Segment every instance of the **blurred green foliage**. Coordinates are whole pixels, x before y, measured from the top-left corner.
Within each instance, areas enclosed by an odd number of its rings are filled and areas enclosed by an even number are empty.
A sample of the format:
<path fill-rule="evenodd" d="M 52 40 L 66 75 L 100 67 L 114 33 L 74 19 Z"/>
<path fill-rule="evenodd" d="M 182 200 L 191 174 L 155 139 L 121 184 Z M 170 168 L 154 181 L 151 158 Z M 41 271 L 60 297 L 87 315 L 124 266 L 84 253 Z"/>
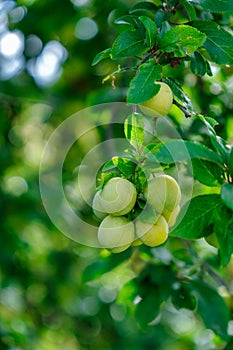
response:
<path fill-rule="evenodd" d="M 22 41 L 23 49 L 10 56 L 0 48 L 0 163 L 1 267 L 1 306 L 0 348 L 8 350 L 52 350 L 123 349 L 194 350 L 223 349 L 224 343 L 211 331 L 203 328 L 202 322 L 189 310 L 178 311 L 169 301 L 149 327 L 141 328 L 133 310 L 138 301 L 135 277 L 142 266 L 152 259 L 162 280 L 153 283 L 163 283 L 164 278 L 173 278 L 174 272 L 170 268 L 167 275 L 165 271 L 173 253 L 176 263 L 175 269 L 191 268 L 186 246 L 173 237 L 166 246 L 155 251 L 143 248 L 140 256 L 129 251 L 113 257 L 108 252 L 82 246 L 63 236 L 49 220 L 41 202 L 38 181 L 38 173 L 41 155 L 46 141 L 57 125 L 72 114 L 90 105 L 113 101 L 124 101 L 130 76 L 122 75 L 114 82 L 118 89 L 113 89 L 108 82 L 102 85 L 102 77 L 117 69 L 117 63 L 103 61 L 97 66 L 91 67 L 92 58 L 100 51 L 111 45 L 115 37 L 124 27 L 114 25 L 114 20 L 127 12 L 135 2 L 130 0 L 114 1 L 87 0 L 59 1 L 17 0 L 19 1 L 0 0 L 1 38 L 10 31 L 18 34 Z M 178 66 L 167 73 L 179 78 L 180 82 L 198 110 L 214 117 L 219 123 L 217 128 L 220 135 L 233 145 L 233 67 L 213 67 L 214 76 L 201 78 L 186 73 L 185 67 Z M 205 143 L 205 136 L 201 132 L 202 125 L 195 120 L 184 121 L 183 114 L 175 107 L 170 116 L 184 135 L 188 135 L 190 139 L 202 139 Z M 76 168 L 77 152 L 72 152 L 64 168 L 64 181 L 69 191 L 75 190 L 75 175 L 69 173 Z M 82 18 L 92 19 L 97 26 L 98 32 L 87 40 L 81 40 L 82 30 L 77 25 Z M 217 270 L 217 250 L 209 248 L 202 242 L 196 242 L 196 250 Z M 232 261 L 224 271 L 218 271 L 232 291 L 233 267 Z M 38 64 L 48 43 L 52 44 L 46 58 L 52 60 L 47 62 L 50 71 Z M 195 192 L 205 192 L 204 186 L 196 185 Z M 228 298 L 231 312 L 233 308 L 232 300 Z M 187 254 L 186 266 L 181 264 Z M 146 304 L 145 315 L 151 309 Z M 232 322 L 229 333 L 233 335 Z M 84 150 L 78 149 L 81 155 Z M 220 290 L 224 296 L 225 290 Z"/>

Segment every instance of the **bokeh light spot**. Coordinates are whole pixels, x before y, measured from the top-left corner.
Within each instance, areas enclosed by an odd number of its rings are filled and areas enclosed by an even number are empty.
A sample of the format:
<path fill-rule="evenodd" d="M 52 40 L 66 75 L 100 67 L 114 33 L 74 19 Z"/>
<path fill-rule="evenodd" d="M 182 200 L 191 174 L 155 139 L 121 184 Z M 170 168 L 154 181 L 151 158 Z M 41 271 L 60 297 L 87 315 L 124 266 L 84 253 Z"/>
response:
<path fill-rule="evenodd" d="M 23 177 L 19 176 L 14 176 L 7 178 L 4 182 L 4 187 L 5 191 L 15 196 L 20 196 L 24 193 L 28 191 L 28 185 L 26 181 Z"/>
<path fill-rule="evenodd" d="M 19 312 L 23 310 L 24 306 L 24 304 L 22 296 L 22 292 L 20 288 L 16 285 L 10 285 L 5 288 L 2 289 L 1 294 L 1 304 L 4 305 L 9 308 L 9 309 L 14 310 Z"/>
<path fill-rule="evenodd" d="M 80 7 L 88 4 L 90 0 L 71 0 L 71 1 L 75 6 Z"/>
<path fill-rule="evenodd" d="M 124 320 L 126 316 L 126 309 L 124 305 L 114 304 L 113 303 L 110 307 L 110 312 L 111 316 L 115 321 L 120 322 Z"/>
<path fill-rule="evenodd" d="M 20 57 L 5 58 L 3 57 L 1 61 L 0 72 L 0 79 L 4 81 L 5 80 L 7 80 L 13 77 L 21 72 L 25 64 L 25 58 L 22 56 L 18 56 Z"/>
<path fill-rule="evenodd" d="M 98 27 L 95 21 L 87 17 L 83 17 L 85 18 L 81 18 L 77 23 L 75 29 L 75 35 L 78 39 L 83 40 L 89 40 L 95 37 L 98 32 Z"/>
<path fill-rule="evenodd" d="M 15 8 L 9 13 L 10 21 L 13 23 L 17 23 L 21 21 L 27 13 L 27 8 L 24 6 L 19 6 Z"/>
<path fill-rule="evenodd" d="M 40 38 L 37 36 L 33 34 L 32 34 L 27 37 L 25 46 L 26 46 L 25 50 L 25 54 L 29 57 L 37 56 L 41 52 L 43 45 L 43 44 Z"/>
<path fill-rule="evenodd" d="M 116 299 L 117 295 L 117 290 L 108 286 L 102 286 L 99 290 L 98 295 L 101 301 L 105 303 L 110 303 L 114 301 Z"/>
<path fill-rule="evenodd" d="M 52 41 L 47 43 L 43 49 L 41 53 L 37 58 L 33 58 L 30 60 L 28 62 L 27 68 L 29 72 L 34 78 L 37 84 L 41 86 L 51 85 L 56 82 L 61 75 L 61 65 L 67 58 L 67 52 L 65 48 L 57 41 Z"/>
<path fill-rule="evenodd" d="M 6 13 L 2 12 L 4 13 L 0 13 L 0 33 L 2 33 L 7 29 L 8 23 L 8 19 Z"/>
<path fill-rule="evenodd" d="M 15 31 L 13 32 L 8 32 L 3 35 L 0 42 L 0 52 L 3 56 L 8 57 L 20 56 L 22 53 L 24 49 L 24 38 L 23 34 L 19 31 Z"/>

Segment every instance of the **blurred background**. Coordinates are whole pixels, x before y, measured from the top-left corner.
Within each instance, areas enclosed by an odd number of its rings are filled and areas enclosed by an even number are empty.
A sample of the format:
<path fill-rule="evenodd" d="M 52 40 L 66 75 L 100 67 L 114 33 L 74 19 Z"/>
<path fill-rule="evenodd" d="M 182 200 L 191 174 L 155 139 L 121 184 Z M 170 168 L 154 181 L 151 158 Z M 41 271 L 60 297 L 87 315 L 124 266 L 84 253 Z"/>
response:
<path fill-rule="evenodd" d="M 62 1 L 28 0 L 0 0 L 0 204 L 1 246 L 0 261 L 1 265 L 0 350 L 24 350 L 151 349 L 172 350 L 213 349 L 210 344 L 214 333 L 204 330 L 191 312 L 185 311 L 181 314 L 170 306 L 164 312 L 158 324 L 144 331 L 140 330 L 132 311 L 133 286 L 128 282 L 136 275 L 128 261 L 130 251 L 113 257 L 104 251 L 83 246 L 68 239 L 53 226 L 42 205 L 38 182 L 38 174 L 42 152 L 47 140 L 55 128 L 64 120 L 74 113 L 86 107 L 101 103 L 125 100 L 129 76 L 121 76 L 115 81 L 116 89 L 108 82 L 102 84 L 102 78 L 116 69 L 119 62 L 102 61 L 98 66 L 91 67 L 92 60 L 98 52 L 111 46 L 114 39 L 126 26 L 113 24 L 115 19 L 125 14 L 136 1 L 66 0 Z M 212 66 L 214 77 L 199 78 L 189 73 L 186 67 L 176 67 L 171 73 L 178 78 L 198 110 L 211 115 L 219 121 L 218 132 L 233 145 L 233 68 Z M 64 184 L 71 197 L 76 185 L 74 171 L 79 156 L 83 151 L 84 144 L 72 151 L 64 165 Z M 200 124 L 188 120 L 184 125 L 185 134 L 194 139 L 200 139 Z M 171 117 L 178 124 L 185 122 L 182 113 L 175 110 Z M 222 23 L 229 23 L 230 16 L 222 17 Z"/>

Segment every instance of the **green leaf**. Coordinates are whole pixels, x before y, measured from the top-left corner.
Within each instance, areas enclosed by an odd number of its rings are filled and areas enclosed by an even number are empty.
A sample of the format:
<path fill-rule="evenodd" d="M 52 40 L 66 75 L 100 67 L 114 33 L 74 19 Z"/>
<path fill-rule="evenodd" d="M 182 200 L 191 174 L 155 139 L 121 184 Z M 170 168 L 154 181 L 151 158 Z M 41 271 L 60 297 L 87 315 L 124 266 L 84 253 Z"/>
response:
<path fill-rule="evenodd" d="M 175 57 L 181 57 L 187 54 L 189 54 L 195 51 L 205 42 L 206 36 L 198 30 L 187 25 L 179 25 L 172 28 L 164 34 L 160 40 L 159 48 L 164 52 L 175 52 Z"/>
<path fill-rule="evenodd" d="M 192 25 L 206 35 L 206 40 L 203 46 L 204 46 L 213 61 L 219 64 L 226 64 L 233 65 L 233 37 L 231 33 L 227 31 L 220 27 L 216 22 L 200 20 L 192 22 Z"/>
<path fill-rule="evenodd" d="M 136 187 L 137 193 L 138 193 L 142 192 L 145 187 L 147 182 L 147 178 L 145 173 L 144 171 L 144 167 L 138 166 L 135 170 L 135 174 L 133 178 L 132 177 L 132 181 Z"/>
<path fill-rule="evenodd" d="M 114 42 L 112 48 L 112 59 L 126 58 L 131 57 L 139 56 L 140 55 L 146 51 L 146 47 L 144 45 L 144 39 L 141 34 L 142 33 L 138 30 L 127 30 L 119 35 Z"/>
<path fill-rule="evenodd" d="M 188 0 L 180 0 L 180 2 L 185 9 L 187 13 L 189 19 L 191 20 L 195 20 L 196 18 L 196 12 L 194 8 L 190 3 Z"/>
<path fill-rule="evenodd" d="M 124 132 L 126 137 L 134 148 L 137 150 L 141 150 L 144 140 L 144 135 L 145 133 L 144 128 L 144 124 L 142 115 L 138 113 L 131 113 L 126 119 L 124 125 Z"/>
<path fill-rule="evenodd" d="M 228 168 L 232 178 L 233 178 L 233 147 L 231 147 L 231 148 L 228 160 Z"/>
<path fill-rule="evenodd" d="M 205 123 L 207 124 L 207 123 L 213 128 L 218 125 L 220 124 L 214 119 L 214 118 L 206 116 L 204 119 L 205 119 Z M 214 133 L 216 133 L 215 131 L 214 129 Z"/>
<path fill-rule="evenodd" d="M 116 156 L 112 158 L 113 163 L 121 172 L 126 178 L 131 177 L 134 172 L 137 165 L 137 164 L 128 158 L 124 157 L 123 157 Z"/>
<path fill-rule="evenodd" d="M 162 145 L 158 151 L 155 155 L 158 161 L 164 163 L 168 163 L 181 162 L 192 158 L 202 159 L 217 163 L 217 164 L 221 164 L 222 160 L 220 156 L 204 145 L 203 144 L 191 141 L 177 140 L 171 140 Z"/>
<path fill-rule="evenodd" d="M 233 4 L 232 0 L 192 0 L 192 2 L 197 4 L 201 6 L 204 10 L 209 11 L 215 13 L 221 13 L 226 12 L 233 11 Z"/>
<path fill-rule="evenodd" d="M 101 170 L 103 172 L 108 172 L 114 170 L 116 170 L 116 167 L 112 160 L 111 158 L 111 160 L 106 162 Z"/>
<path fill-rule="evenodd" d="M 127 102 L 130 104 L 136 104 L 144 102 L 148 100 L 158 93 L 160 86 L 159 84 L 154 84 L 155 80 L 159 80 L 161 77 L 162 69 L 160 65 L 155 65 L 155 62 L 153 60 L 149 62 L 142 64 L 139 69 L 139 73 L 134 77 L 130 83 L 130 85 L 127 96 Z"/>
<path fill-rule="evenodd" d="M 228 327 L 228 323 L 230 319 L 229 311 L 226 304 L 223 299 L 214 288 L 213 288 L 208 284 L 198 279 L 190 281 L 190 285 L 193 293 L 197 299 L 197 311 L 200 315 L 205 323 L 206 327 L 212 330 L 223 339 L 226 340 L 228 339 L 228 335 L 227 331 Z"/>
<path fill-rule="evenodd" d="M 169 85 L 173 92 L 175 100 L 188 110 L 191 114 L 195 112 L 194 108 L 190 99 L 185 93 L 182 88 L 178 83 L 178 82 L 170 78 L 167 78 L 163 80 Z"/>
<path fill-rule="evenodd" d="M 104 273 L 106 273 L 110 271 L 119 265 L 125 262 L 127 258 L 129 258 L 131 254 L 130 250 L 128 251 L 129 250 L 125 251 L 120 254 L 116 254 L 110 255 L 106 257 L 102 257 L 98 260 L 88 265 L 83 272 L 82 277 L 82 282 L 85 283 L 102 277 Z"/>
<path fill-rule="evenodd" d="M 158 265 L 148 264 L 147 266 L 136 279 L 135 281 L 137 285 L 139 295 L 142 299 L 136 306 L 135 315 L 137 320 L 139 324 L 143 327 L 155 319 L 158 315 L 160 311 L 160 307 L 161 303 L 169 298 L 171 294 L 171 287 L 175 281 L 174 273 L 170 267 L 162 265 Z M 166 279 L 167 283 L 163 283 Z"/>
<path fill-rule="evenodd" d="M 226 144 L 226 141 L 219 136 L 217 135 L 215 136 L 210 136 L 210 139 L 212 144 L 216 150 L 221 156 L 222 157 L 223 163 L 226 163 L 228 158 L 228 152 Z"/>
<path fill-rule="evenodd" d="M 196 300 L 194 296 L 192 295 L 190 291 L 187 287 L 187 283 L 181 283 L 179 286 L 179 288 L 175 289 L 172 291 L 171 300 L 176 309 L 180 310 L 181 308 L 185 308 L 190 310 L 194 310 L 196 306 Z"/>
<path fill-rule="evenodd" d="M 217 135 L 214 129 L 215 126 L 218 125 L 218 122 L 212 118 L 208 117 L 205 117 L 201 115 L 196 115 L 196 117 L 202 121 L 205 125 L 210 136 L 210 139 L 212 144 L 216 151 L 222 158 L 222 163 L 226 163 L 228 158 L 228 151 L 226 146 L 226 142 L 222 138 Z"/>
<path fill-rule="evenodd" d="M 193 53 L 195 54 L 191 57 L 191 61 L 190 65 L 191 71 L 195 74 L 200 76 L 204 76 L 207 70 L 206 61 L 200 53 L 196 52 Z"/>
<path fill-rule="evenodd" d="M 117 168 L 111 158 L 111 160 L 106 162 L 103 166 L 101 170 L 99 172 L 97 176 L 97 190 L 99 190 L 103 188 L 104 184 L 105 184 L 112 178 L 118 176 L 122 175 L 121 174 L 120 170 Z"/>
<path fill-rule="evenodd" d="M 224 206 L 223 205 L 216 213 L 214 227 L 214 231 L 219 247 L 220 252 L 221 264 L 222 266 L 226 266 L 230 261 L 231 257 L 233 253 L 233 221 L 232 212 L 231 212 Z"/>
<path fill-rule="evenodd" d="M 93 60 L 92 65 L 93 66 L 100 62 L 102 60 L 108 58 L 112 57 L 111 56 L 112 49 L 111 48 L 107 48 L 109 49 L 106 49 L 100 52 L 95 56 Z"/>
<path fill-rule="evenodd" d="M 202 160 L 198 158 L 194 159 L 192 159 L 193 172 L 194 178 L 200 182 L 201 183 L 207 186 L 219 186 L 222 182 L 222 175 L 223 171 L 222 170 L 219 166 L 212 162 Z"/>
<path fill-rule="evenodd" d="M 221 197 L 223 202 L 226 206 L 232 210 L 233 210 L 233 184 L 227 183 L 226 183 L 222 186 L 221 191 Z"/>
<path fill-rule="evenodd" d="M 150 12 L 155 13 L 157 10 L 157 6 L 151 2 L 147 1 L 143 2 L 138 3 L 131 8 L 129 12 L 130 14 L 138 12 Z"/>
<path fill-rule="evenodd" d="M 210 64 L 209 61 L 206 60 L 206 62 L 207 74 L 212 77 L 213 75 L 212 69 Z"/>
<path fill-rule="evenodd" d="M 233 337 L 231 337 L 229 342 L 227 343 L 226 348 L 225 346 L 223 350 L 232 350 L 233 348 Z"/>
<path fill-rule="evenodd" d="M 156 318 L 160 312 L 160 308 L 161 300 L 157 297 L 156 292 L 157 291 L 153 290 L 145 296 L 136 306 L 135 312 L 135 316 L 137 321 L 141 327 L 145 327 L 145 326 Z"/>
<path fill-rule="evenodd" d="M 137 16 L 129 15 L 125 15 L 123 16 L 122 16 L 118 18 L 114 21 L 114 23 L 119 24 L 127 25 L 131 25 L 135 28 L 138 28 L 142 26 L 141 22 L 140 21 Z"/>
<path fill-rule="evenodd" d="M 197 196 L 193 198 L 182 207 L 179 215 L 177 219 L 179 223 L 179 218 L 183 218 L 176 228 L 170 232 L 171 235 L 181 237 L 187 239 L 197 239 L 203 237 L 205 229 L 215 220 L 215 212 L 222 204 L 221 200 L 219 195 L 215 194 L 210 194 L 204 195 Z"/>
<path fill-rule="evenodd" d="M 120 172 L 119 170 L 115 168 L 116 169 L 111 171 L 105 172 L 104 170 L 101 174 L 101 177 L 99 182 L 98 185 L 97 190 L 102 189 L 105 184 L 112 178 L 115 177 L 120 176 Z"/>
<path fill-rule="evenodd" d="M 215 136 L 216 136 L 216 133 L 214 129 L 215 126 L 219 124 L 218 123 L 215 119 L 208 117 L 204 117 L 203 115 L 199 114 L 200 115 L 196 115 L 196 119 L 197 118 L 202 121 L 203 125 L 204 123 L 210 135 Z"/>
<path fill-rule="evenodd" d="M 149 264 L 147 267 L 150 272 L 150 278 L 153 284 L 153 286 L 155 286 L 157 290 L 157 294 L 160 294 L 161 300 L 165 300 L 170 297 L 170 292 L 173 285 L 173 282 L 176 281 L 176 274 L 172 266 L 166 265 L 157 265 Z M 164 281 L 167 278 L 169 282 L 167 285 L 164 285 Z M 145 278 L 144 280 L 144 284 L 146 282 Z M 160 293 L 159 293 L 158 289 L 160 288 Z"/>
<path fill-rule="evenodd" d="M 164 21 L 168 21 L 172 16 L 172 13 L 165 12 L 163 9 L 160 9 L 156 12 L 155 17 L 155 22 L 157 26 L 157 27 L 161 27 L 161 26 Z"/>
<path fill-rule="evenodd" d="M 159 148 L 161 147 L 162 143 L 158 143 L 160 144 L 148 144 L 144 149 L 144 153 L 145 159 L 143 167 L 143 169 L 151 169 L 150 173 L 155 171 L 151 170 L 153 169 L 160 168 L 161 166 L 162 165 L 158 162 L 157 161 L 156 154 Z"/>
<path fill-rule="evenodd" d="M 158 36 L 158 31 L 157 27 L 155 23 L 152 19 L 147 16 L 140 16 L 139 18 L 140 20 L 143 24 L 146 30 L 146 42 L 147 46 L 151 48 L 155 43 L 156 39 Z"/>

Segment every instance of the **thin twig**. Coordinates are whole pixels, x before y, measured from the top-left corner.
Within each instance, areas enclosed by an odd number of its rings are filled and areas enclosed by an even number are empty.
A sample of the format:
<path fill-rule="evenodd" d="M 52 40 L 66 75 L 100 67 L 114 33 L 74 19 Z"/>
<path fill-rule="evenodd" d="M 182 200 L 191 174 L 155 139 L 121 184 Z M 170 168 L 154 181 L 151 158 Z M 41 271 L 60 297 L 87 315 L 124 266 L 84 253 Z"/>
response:
<path fill-rule="evenodd" d="M 231 292 L 228 286 L 225 282 L 207 263 L 204 263 L 202 266 L 205 271 L 210 275 L 219 286 L 223 286 L 225 287 L 229 294 L 231 294 Z"/>
<path fill-rule="evenodd" d="M 208 273 L 217 284 L 219 286 L 224 286 L 228 293 L 232 296 L 232 295 L 231 291 L 229 287 L 223 279 L 210 267 L 208 263 L 204 262 L 201 264 L 199 264 L 199 267 L 203 270 Z M 200 263 L 200 261 L 199 257 L 197 253 L 194 249 L 189 241 L 181 239 L 186 247 L 190 253 L 190 254 L 194 259 Z"/>

